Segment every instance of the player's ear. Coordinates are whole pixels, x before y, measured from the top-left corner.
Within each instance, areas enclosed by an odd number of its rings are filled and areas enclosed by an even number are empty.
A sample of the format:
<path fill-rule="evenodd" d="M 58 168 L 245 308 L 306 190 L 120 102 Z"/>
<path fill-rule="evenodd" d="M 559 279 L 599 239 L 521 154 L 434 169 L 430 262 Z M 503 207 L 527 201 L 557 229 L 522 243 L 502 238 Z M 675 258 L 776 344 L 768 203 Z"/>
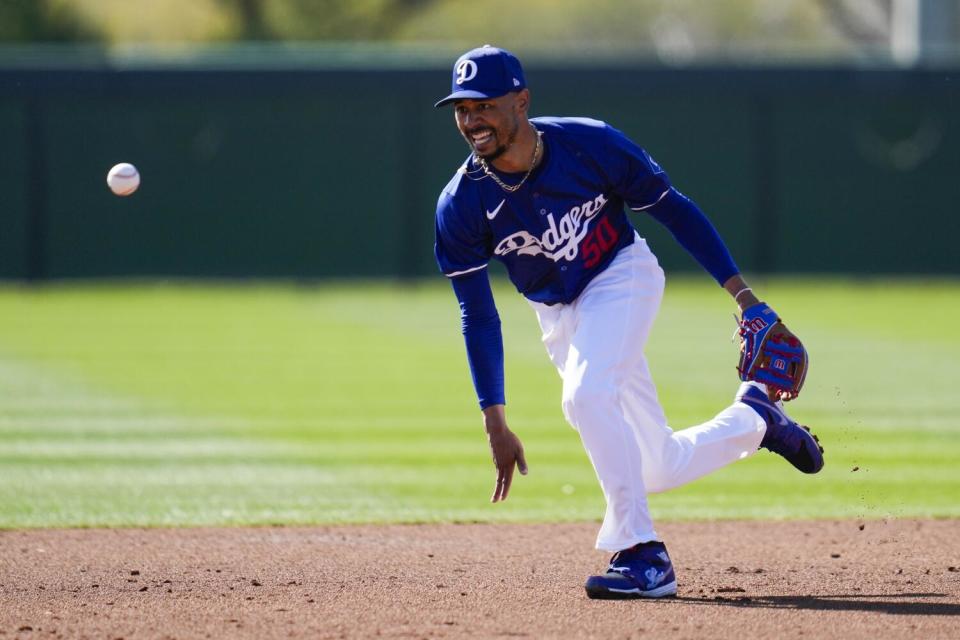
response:
<path fill-rule="evenodd" d="M 529 89 L 525 88 L 516 93 L 515 104 L 517 110 L 525 115 L 528 113 L 530 104 L 530 94 Z"/>

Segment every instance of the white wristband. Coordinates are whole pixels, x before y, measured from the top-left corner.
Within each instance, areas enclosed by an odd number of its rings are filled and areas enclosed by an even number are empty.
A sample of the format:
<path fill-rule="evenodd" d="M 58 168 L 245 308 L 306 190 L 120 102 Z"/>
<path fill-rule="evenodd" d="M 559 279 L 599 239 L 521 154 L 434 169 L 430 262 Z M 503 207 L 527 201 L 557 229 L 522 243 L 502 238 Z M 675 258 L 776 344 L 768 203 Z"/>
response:
<path fill-rule="evenodd" d="M 744 288 L 737 292 L 734 296 L 734 299 L 737 303 L 741 294 L 742 294 L 749 291 L 752 292 L 752 288 L 748 287 L 744 287 Z"/>

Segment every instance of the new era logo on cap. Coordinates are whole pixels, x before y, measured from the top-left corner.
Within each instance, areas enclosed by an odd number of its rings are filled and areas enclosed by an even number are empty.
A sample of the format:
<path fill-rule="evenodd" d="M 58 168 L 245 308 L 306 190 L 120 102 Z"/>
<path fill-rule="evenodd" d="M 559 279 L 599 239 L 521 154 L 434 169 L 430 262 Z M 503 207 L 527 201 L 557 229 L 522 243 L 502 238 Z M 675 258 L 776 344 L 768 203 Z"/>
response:
<path fill-rule="evenodd" d="M 525 88 L 525 81 L 522 68 L 518 59 L 510 52 L 487 44 L 462 55 L 454 64 L 451 85 L 452 93 L 435 104 L 437 107 L 461 99 L 471 99 L 494 98 Z"/>

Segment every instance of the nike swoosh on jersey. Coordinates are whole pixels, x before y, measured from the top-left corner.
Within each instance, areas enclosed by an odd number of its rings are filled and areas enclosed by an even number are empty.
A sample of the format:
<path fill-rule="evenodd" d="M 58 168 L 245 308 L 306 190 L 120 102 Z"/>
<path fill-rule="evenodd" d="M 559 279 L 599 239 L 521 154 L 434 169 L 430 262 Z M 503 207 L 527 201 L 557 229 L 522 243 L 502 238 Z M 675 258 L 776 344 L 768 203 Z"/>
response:
<path fill-rule="evenodd" d="M 486 211 L 486 216 L 488 220 L 493 220 L 497 215 L 505 202 L 505 199 L 500 202 L 500 204 L 492 211 Z"/>

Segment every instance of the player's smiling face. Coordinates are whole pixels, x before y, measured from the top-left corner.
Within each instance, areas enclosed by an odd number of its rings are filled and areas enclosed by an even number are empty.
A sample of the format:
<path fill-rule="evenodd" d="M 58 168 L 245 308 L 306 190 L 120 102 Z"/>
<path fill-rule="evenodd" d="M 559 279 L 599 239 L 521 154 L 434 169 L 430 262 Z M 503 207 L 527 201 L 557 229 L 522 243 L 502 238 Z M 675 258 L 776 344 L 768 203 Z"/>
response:
<path fill-rule="evenodd" d="M 519 93 L 511 93 L 497 98 L 483 99 L 468 99 L 455 102 L 454 111 L 458 129 L 476 155 L 488 161 L 493 161 L 507 151 L 515 140 L 521 124 L 523 112 L 517 100 Z"/>

